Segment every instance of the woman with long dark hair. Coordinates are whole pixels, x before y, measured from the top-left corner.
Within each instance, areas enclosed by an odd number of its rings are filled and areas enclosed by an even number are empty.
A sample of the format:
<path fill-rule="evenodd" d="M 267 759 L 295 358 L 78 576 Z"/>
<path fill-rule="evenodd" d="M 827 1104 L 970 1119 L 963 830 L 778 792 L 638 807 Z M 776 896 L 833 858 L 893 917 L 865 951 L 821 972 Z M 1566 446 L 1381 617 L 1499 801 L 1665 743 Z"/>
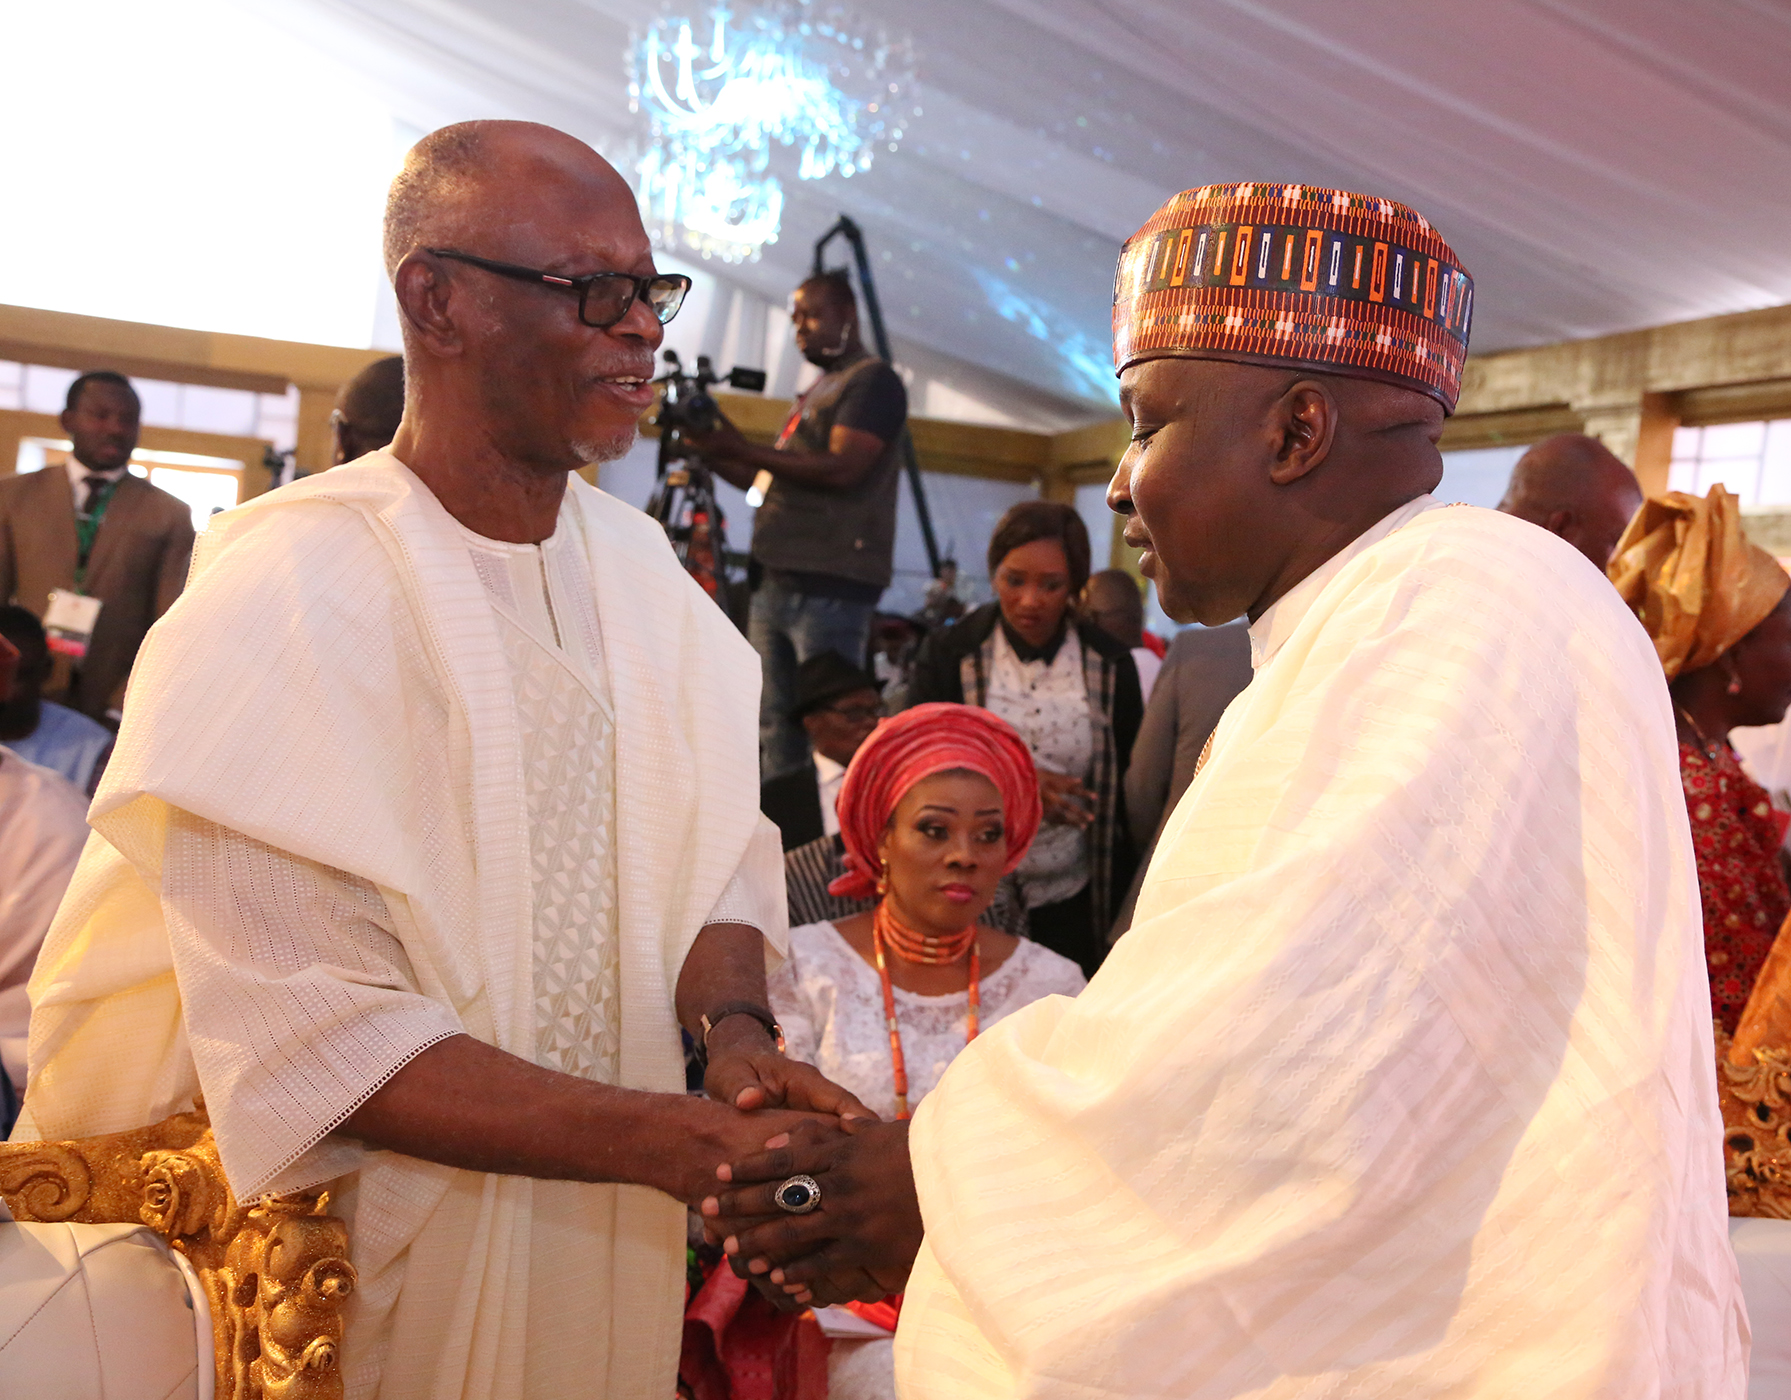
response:
<path fill-rule="evenodd" d="M 1019 503 L 1004 515 L 991 537 L 987 560 L 997 598 L 950 627 L 930 634 L 916 659 L 910 691 L 912 701 L 963 703 L 987 709 L 1014 725 L 1037 764 L 1045 822 L 1018 874 L 1027 901 L 1030 937 L 1076 962 L 1091 976 L 1104 955 L 1117 897 L 1129 884 L 1135 859 L 1124 818 L 1121 782 L 1142 717 L 1143 702 L 1135 664 L 1125 645 L 1074 613 L 1073 602 L 1089 578 L 1090 548 L 1087 529 L 1077 512 L 1066 504 L 1036 500 Z"/>

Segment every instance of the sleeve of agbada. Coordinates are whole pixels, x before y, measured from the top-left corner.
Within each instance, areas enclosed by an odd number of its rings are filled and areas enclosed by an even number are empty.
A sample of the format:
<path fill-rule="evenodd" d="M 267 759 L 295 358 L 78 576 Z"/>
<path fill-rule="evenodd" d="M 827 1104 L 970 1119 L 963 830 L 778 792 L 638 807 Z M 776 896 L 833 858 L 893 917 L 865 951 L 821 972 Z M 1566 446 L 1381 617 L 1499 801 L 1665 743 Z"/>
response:
<path fill-rule="evenodd" d="M 387 551 L 354 511 L 314 502 L 244 514 L 208 531 L 193 584 L 149 635 L 132 682 L 130 716 L 89 818 L 96 829 L 34 974 L 30 1104 L 35 1128 L 56 1137 L 120 1130 L 184 1108 L 202 1087 L 225 1167 L 239 1196 L 306 1185 L 345 1169 L 342 1145 L 314 1152 L 327 1133 L 422 1046 L 460 1028 L 454 1009 L 473 1000 L 436 936 L 425 966 L 416 929 L 396 926 L 405 893 L 423 889 L 431 877 L 419 831 L 456 853 L 459 828 L 442 818 L 444 781 L 416 758 L 448 751 L 456 735 L 434 690 Z"/>
<path fill-rule="evenodd" d="M 1659 1233 L 1685 1180 L 1722 1199 L 1704 1149 L 1710 1030 L 1697 1002 L 1701 954 L 1665 692 L 1646 639 L 1595 572 L 1548 553 L 1518 559 L 1414 525 L 1348 564 L 1229 714 L 1207 768 L 1168 823 L 1133 926 L 1083 995 L 1038 1003 L 977 1038 L 916 1115 L 911 1150 L 928 1235 L 904 1307 L 897 1369 L 906 1395 L 1072 1397 L 1458 1393 L 1449 1377 L 1492 1382 L 1475 1393 L 1625 1394 L 1624 1367 L 1655 1364 L 1667 1350 Z M 1559 1364 L 1568 1352 L 1597 1384 L 1579 1389 Z M 1717 1300 L 1724 1278 L 1686 1285 Z"/>

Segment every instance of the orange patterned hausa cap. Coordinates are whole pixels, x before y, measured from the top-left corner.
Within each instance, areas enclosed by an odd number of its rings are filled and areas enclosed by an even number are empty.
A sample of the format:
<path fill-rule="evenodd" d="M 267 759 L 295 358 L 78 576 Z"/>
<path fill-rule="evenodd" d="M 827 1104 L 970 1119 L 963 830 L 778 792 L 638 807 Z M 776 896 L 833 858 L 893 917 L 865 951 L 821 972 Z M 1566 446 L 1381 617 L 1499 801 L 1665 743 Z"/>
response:
<path fill-rule="evenodd" d="M 1156 212 L 1123 247 L 1115 281 L 1113 319 L 1116 372 L 1138 361 L 1164 356 L 1229 359 L 1383 380 L 1432 395 L 1453 413 L 1459 394 L 1473 306 L 1473 282 L 1457 256 L 1420 214 L 1390 199 L 1296 184 L 1239 183 L 1207 186 L 1179 193 Z"/>

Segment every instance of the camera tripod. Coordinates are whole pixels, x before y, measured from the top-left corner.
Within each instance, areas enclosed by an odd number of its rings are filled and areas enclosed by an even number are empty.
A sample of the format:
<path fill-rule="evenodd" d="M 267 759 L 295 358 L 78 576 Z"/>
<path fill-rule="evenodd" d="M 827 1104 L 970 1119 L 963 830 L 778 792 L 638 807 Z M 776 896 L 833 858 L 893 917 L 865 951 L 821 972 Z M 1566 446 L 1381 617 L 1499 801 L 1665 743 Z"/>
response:
<path fill-rule="evenodd" d="M 713 471 L 686 439 L 686 431 L 708 432 L 719 422 L 720 410 L 707 390 L 720 381 L 748 391 L 762 391 L 766 379 L 762 371 L 737 368 L 726 376 L 717 375 L 707 356 L 700 356 L 695 375 L 685 373 L 677 353 L 668 349 L 662 354 L 670 369 L 657 381 L 662 387 L 661 407 L 655 421 L 660 431 L 656 487 L 645 511 L 663 527 L 683 568 L 732 616 L 738 611 L 737 585 L 744 581 L 743 570 L 727 548 L 725 515 L 716 498 Z"/>
<path fill-rule="evenodd" d="M 675 463 L 665 463 L 663 445 L 659 479 L 645 511 L 663 527 L 683 568 L 726 610 L 732 581 L 726 541 L 725 515 L 715 498 L 713 473 L 695 454 Z"/>

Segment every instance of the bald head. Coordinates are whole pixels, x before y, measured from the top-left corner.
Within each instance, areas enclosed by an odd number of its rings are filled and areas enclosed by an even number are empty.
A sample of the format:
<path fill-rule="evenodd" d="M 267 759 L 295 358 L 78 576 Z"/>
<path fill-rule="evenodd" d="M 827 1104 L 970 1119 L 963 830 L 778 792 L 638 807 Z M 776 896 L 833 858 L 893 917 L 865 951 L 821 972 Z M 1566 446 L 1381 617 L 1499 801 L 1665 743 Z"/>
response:
<path fill-rule="evenodd" d="M 1106 633 L 1131 649 L 1143 645 L 1144 600 L 1138 580 L 1122 569 L 1108 569 L 1091 574 L 1084 591 L 1083 600 L 1084 610 L 1091 620 Z"/>
<path fill-rule="evenodd" d="M 649 382 L 664 330 L 646 301 L 635 294 L 618 320 L 596 327 L 582 319 L 580 279 L 606 272 L 648 277 L 657 272 L 633 191 L 595 150 L 565 133 L 532 122 L 464 122 L 429 134 L 412 149 L 390 190 L 385 229 L 385 255 L 402 315 L 406 364 L 407 418 L 393 449 L 408 465 L 412 429 L 439 425 L 439 441 L 483 442 L 519 472 L 554 476 L 625 453 L 652 398 Z"/>
<path fill-rule="evenodd" d="M 1569 542 L 1603 572 L 1627 523 L 1641 506 L 1643 494 L 1633 471 L 1596 439 L 1581 434 L 1562 434 L 1536 444 L 1518 460 L 1499 510 L 1543 527 Z"/>
<path fill-rule="evenodd" d="M 444 127 L 424 137 L 411 150 L 389 190 L 384 225 L 384 259 L 390 276 L 408 254 L 420 247 L 455 247 L 499 257 L 486 249 L 461 247 L 470 240 L 539 231 L 595 195 L 635 207 L 634 195 L 621 175 L 591 147 L 564 132 L 541 124 L 515 121 L 468 121 Z"/>
<path fill-rule="evenodd" d="M 388 356 L 367 366 L 343 386 L 337 397 L 333 419 L 335 434 L 335 464 L 339 465 L 389 445 L 397 433 L 404 406 L 404 362 L 402 356 Z"/>

